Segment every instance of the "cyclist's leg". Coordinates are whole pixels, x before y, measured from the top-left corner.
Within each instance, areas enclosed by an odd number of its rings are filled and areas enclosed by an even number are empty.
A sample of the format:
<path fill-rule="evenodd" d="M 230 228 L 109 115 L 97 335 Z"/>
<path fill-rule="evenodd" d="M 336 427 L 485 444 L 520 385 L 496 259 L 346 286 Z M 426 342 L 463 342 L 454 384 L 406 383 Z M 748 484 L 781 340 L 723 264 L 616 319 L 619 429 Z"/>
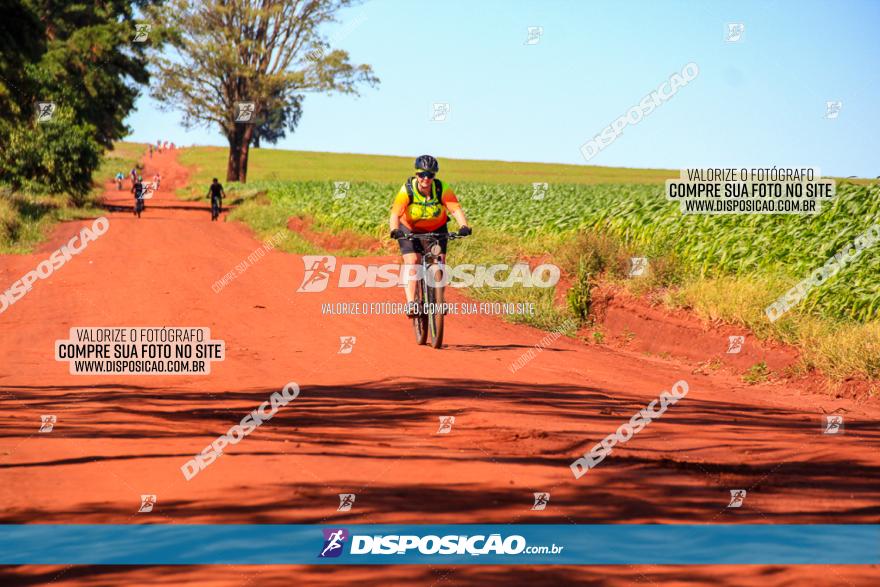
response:
<path fill-rule="evenodd" d="M 408 303 L 413 301 L 415 297 L 415 293 L 419 280 L 418 270 L 421 259 L 419 253 L 411 252 L 403 255 L 403 264 L 401 268 L 402 272 L 401 274 L 404 281 L 405 287 L 404 287 L 406 299 Z"/>
<path fill-rule="evenodd" d="M 398 244 L 403 261 L 401 268 L 400 277 L 403 281 L 406 299 L 407 303 L 414 301 L 416 288 L 418 284 L 420 256 L 419 254 L 421 250 L 418 241 L 403 238 L 398 240 Z M 409 234 L 409 230 L 401 227 L 405 232 Z"/>
<path fill-rule="evenodd" d="M 422 244 L 420 240 L 412 240 L 405 238 L 397 240 L 398 242 L 403 262 L 400 276 L 404 283 L 404 287 L 407 303 L 408 310 L 407 315 L 412 316 L 412 304 L 416 298 L 417 288 L 421 287 L 421 279 L 423 279 L 421 263 L 421 256 L 423 252 Z M 411 234 L 410 230 L 404 227 L 400 227 L 409 235 Z"/>

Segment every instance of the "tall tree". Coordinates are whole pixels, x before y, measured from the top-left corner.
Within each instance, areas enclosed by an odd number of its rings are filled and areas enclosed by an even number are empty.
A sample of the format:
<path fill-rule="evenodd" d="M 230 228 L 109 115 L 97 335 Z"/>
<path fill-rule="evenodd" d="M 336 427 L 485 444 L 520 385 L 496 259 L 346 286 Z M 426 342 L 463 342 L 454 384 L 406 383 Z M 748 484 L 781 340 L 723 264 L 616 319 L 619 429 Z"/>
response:
<path fill-rule="evenodd" d="M 282 119 L 282 124 L 271 123 L 274 131 L 296 125 L 303 92 L 335 92 L 357 94 L 357 83 L 376 85 L 379 81 L 369 65 L 352 65 L 346 51 L 330 49 L 319 29 L 327 23 L 336 22 L 339 10 L 353 4 L 352 0 L 172 0 L 164 10 L 155 12 L 153 17 L 167 32 L 172 52 L 155 56 L 157 83 L 153 94 L 166 108 L 183 110 L 185 126 L 217 124 L 230 143 L 226 180 L 246 182 L 249 148 L 257 135 L 256 122 Z M 254 104 L 249 121 L 235 120 L 242 117 L 241 103 Z"/>
<path fill-rule="evenodd" d="M 145 8 L 149 0 L 116 0 L 75 4 L 62 0 L 1 0 L 3 13 L 15 26 L 3 27 L 0 37 L 0 145 L 0 180 L 15 187 L 38 191 L 68 192 L 78 200 L 92 188 L 92 174 L 99 164 L 101 153 L 130 131 L 122 122 L 134 106 L 135 99 L 148 80 L 143 44 L 134 43 L 136 7 Z M 35 106 L 38 101 L 52 102 L 55 106 L 50 122 L 37 122 Z"/>
<path fill-rule="evenodd" d="M 46 50 L 46 41 L 43 27 L 36 12 L 31 7 L 18 0 L 0 0 L 0 11 L 9 22 L 15 22 L 17 26 L 8 26 L 0 27 L 0 122 L 20 122 L 28 117 L 31 113 L 30 107 L 23 107 L 25 99 L 33 93 L 33 84 L 28 74 L 27 65 L 37 63 Z"/>
<path fill-rule="evenodd" d="M 258 148 L 263 141 L 272 144 L 285 137 L 287 131 L 295 131 L 302 114 L 302 102 L 304 97 L 300 95 L 295 95 L 292 100 L 279 109 L 271 110 L 265 113 L 254 129 L 253 147 Z"/>

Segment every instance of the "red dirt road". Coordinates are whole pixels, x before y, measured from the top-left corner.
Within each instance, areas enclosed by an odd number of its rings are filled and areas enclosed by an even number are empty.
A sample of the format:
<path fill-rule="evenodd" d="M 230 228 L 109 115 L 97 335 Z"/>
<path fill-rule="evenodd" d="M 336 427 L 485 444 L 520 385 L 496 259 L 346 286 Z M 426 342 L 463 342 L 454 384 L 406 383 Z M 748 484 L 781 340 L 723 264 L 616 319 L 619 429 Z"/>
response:
<path fill-rule="evenodd" d="M 485 316 L 450 316 L 444 350 L 416 346 L 409 323 L 400 316 L 322 316 L 325 303 L 399 301 L 402 292 L 385 289 L 338 289 L 332 284 L 322 293 L 296 293 L 305 273 L 301 257 L 272 250 L 217 294 L 211 286 L 261 245 L 245 225 L 210 221 L 208 202 L 182 202 L 172 195 L 188 174 L 168 152 L 146 159 L 145 178 L 161 169 L 164 184 L 139 220 L 131 214 L 131 196 L 107 187 L 109 231 L 0 315 L 0 523 L 876 523 L 880 517 L 880 408 L 779 385 L 746 385 L 731 374 L 694 374 L 691 365 L 559 338 L 514 374 L 508 367 L 548 333 Z M 293 580 L 332 583 L 382 578 L 383 583 L 564 582 L 685 584 L 690 578 L 718 584 L 865 584 L 879 579 L 876 567 L 822 567 L 821 576 L 808 568 L 756 567 L 429 568 L 317 569 L 289 567 L 66 568 L 20 567 L 0 570 L 0 583 L 52 584 L 290 584 Z M 227 357 L 204 376 L 74 376 L 54 356 L 54 342 L 76 326 L 210 326 L 212 338 L 225 340 Z M 689 394 L 581 479 L 574 479 L 568 465 L 681 378 L 689 382 Z M 291 380 L 301 385 L 301 395 L 189 482 L 179 467 Z M 36 254 L 0 257 L 0 290 L 6 289 L 89 222 L 61 224 Z M 844 435 L 821 434 L 820 415 L 836 410 L 846 418 Z M 727 509 L 731 488 L 749 490 L 742 508 Z M 536 490 L 552 493 L 546 511 L 530 511 Z M 141 493 L 158 495 L 153 513 L 137 513 Z M 357 494 L 351 512 L 337 512 L 339 492 Z M 38 434 L 42 414 L 58 416 L 52 433 Z M 451 434 L 437 434 L 441 416 L 456 416 Z M 341 336 L 357 337 L 351 354 L 339 354 Z M 367 264 L 386 257 L 336 261 Z"/>

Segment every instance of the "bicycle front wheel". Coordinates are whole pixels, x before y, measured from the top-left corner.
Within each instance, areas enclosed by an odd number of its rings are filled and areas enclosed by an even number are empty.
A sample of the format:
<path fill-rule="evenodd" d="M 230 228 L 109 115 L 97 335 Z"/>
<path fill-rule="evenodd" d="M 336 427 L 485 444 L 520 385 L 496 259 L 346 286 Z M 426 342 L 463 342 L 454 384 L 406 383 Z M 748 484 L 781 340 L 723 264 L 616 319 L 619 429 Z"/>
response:
<path fill-rule="evenodd" d="M 419 287 L 416 288 L 414 301 L 419 309 L 419 313 L 412 320 L 416 341 L 418 345 L 422 345 L 426 344 L 428 336 L 428 324 L 427 317 L 421 310 L 423 300 L 422 291 L 422 284 L 418 283 Z"/>
<path fill-rule="evenodd" d="M 427 281 L 428 308 L 427 315 L 428 327 L 430 335 L 432 348 L 438 349 L 442 347 L 444 328 L 444 316 L 442 311 L 442 307 L 444 299 L 444 288 L 442 284 L 442 271 L 438 265 L 434 264 L 429 267 L 430 277 Z"/>

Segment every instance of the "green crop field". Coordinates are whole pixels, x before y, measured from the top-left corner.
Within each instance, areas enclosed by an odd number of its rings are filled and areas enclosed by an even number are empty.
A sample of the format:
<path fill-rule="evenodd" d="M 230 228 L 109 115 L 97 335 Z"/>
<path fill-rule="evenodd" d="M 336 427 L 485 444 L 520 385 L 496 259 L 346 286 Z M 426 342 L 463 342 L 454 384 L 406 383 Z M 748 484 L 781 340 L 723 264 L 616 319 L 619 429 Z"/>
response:
<path fill-rule="evenodd" d="M 817 216 L 783 215 L 681 215 L 677 204 L 667 201 L 660 186 L 640 185 L 551 185 L 541 201 L 534 199 L 531 186 L 462 182 L 454 186 L 474 227 L 531 236 L 554 235 L 588 229 L 614 235 L 648 257 L 673 255 L 690 274 L 709 277 L 731 274 L 767 273 L 802 280 L 875 222 L 880 222 L 880 188 L 841 183 L 837 198 Z M 258 181 L 247 184 L 251 189 L 267 191 L 271 203 L 290 214 L 305 214 L 334 229 L 347 229 L 378 236 L 385 231 L 390 202 L 399 184 L 352 183 L 345 198 L 334 198 L 334 182 L 296 182 Z M 869 250 L 823 286 L 814 290 L 803 303 L 803 310 L 815 310 L 822 315 L 866 321 L 880 317 L 880 251 Z"/>

